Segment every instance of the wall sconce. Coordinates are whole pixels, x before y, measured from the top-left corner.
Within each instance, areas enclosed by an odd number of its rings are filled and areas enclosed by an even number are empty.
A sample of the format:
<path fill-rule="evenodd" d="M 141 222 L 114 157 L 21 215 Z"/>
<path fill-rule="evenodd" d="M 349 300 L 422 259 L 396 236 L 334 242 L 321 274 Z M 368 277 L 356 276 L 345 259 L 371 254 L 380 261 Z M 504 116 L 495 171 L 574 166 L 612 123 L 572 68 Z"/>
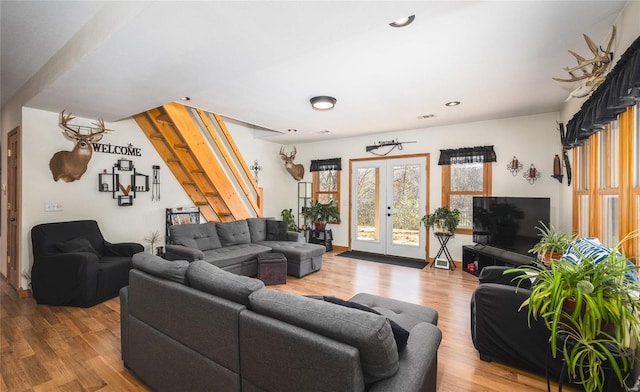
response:
<path fill-rule="evenodd" d="M 507 165 L 507 169 L 510 171 L 513 176 L 516 176 L 519 171 L 522 170 L 523 166 L 521 162 L 517 159 L 515 155 L 514 154 L 512 161 Z"/>
<path fill-rule="evenodd" d="M 263 170 L 262 166 L 259 165 L 258 160 L 255 160 L 253 165 L 252 165 L 248 168 L 253 171 L 254 177 L 255 182 L 258 183 L 258 173 Z"/>
<path fill-rule="evenodd" d="M 531 164 L 529 169 L 523 173 L 523 177 L 528 181 L 530 185 L 533 185 L 537 179 L 541 176 L 540 172 L 535 168 L 534 164 Z"/>

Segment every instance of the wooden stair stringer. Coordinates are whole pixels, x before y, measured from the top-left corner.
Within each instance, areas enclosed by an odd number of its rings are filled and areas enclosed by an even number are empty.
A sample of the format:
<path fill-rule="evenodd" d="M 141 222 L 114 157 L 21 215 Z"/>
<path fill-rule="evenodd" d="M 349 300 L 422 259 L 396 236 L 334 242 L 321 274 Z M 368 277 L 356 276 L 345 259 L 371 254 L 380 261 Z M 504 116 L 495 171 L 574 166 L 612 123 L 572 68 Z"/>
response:
<path fill-rule="evenodd" d="M 157 119 L 163 114 L 158 108 L 134 116 L 135 120 L 143 132 L 147 137 L 185 192 L 195 205 L 199 207 L 201 214 L 206 221 L 213 222 L 220 221 L 218 213 L 209 201 L 214 197 L 212 193 L 205 195 L 199 188 L 189 172 L 177 154 L 175 147 L 170 141 L 176 137 L 173 125 L 166 121 Z M 170 139 L 167 139 L 166 134 L 170 135 Z"/>

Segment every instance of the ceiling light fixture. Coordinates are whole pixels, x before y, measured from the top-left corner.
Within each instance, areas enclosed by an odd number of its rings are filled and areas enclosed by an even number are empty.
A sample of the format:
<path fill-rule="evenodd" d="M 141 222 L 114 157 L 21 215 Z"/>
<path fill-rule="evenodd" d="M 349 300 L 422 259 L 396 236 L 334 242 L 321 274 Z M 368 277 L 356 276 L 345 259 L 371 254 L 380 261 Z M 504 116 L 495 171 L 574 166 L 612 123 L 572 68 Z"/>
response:
<path fill-rule="evenodd" d="M 414 21 L 416 15 L 412 15 L 407 17 L 401 18 L 391 23 L 388 24 L 392 27 L 400 28 L 398 27 L 404 27 L 410 24 Z"/>
<path fill-rule="evenodd" d="M 333 109 L 337 101 L 335 98 L 328 96 L 317 96 L 310 99 L 311 104 L 314 109 L 324 111 Z"/>
<path fill-rule="evenodd" d="M 180 98 L 180 100 L 185 101 L 190 101 L 191 99 L 191 98 L 187 96 L 183 96 L 185 97 Z"/>
<path fill-rule="evenodd" d="M 450 107 L 452 107 L 460 105 L 462 103 L 459 101 L 452 101 L 445 103 L 445 106 Z"/>

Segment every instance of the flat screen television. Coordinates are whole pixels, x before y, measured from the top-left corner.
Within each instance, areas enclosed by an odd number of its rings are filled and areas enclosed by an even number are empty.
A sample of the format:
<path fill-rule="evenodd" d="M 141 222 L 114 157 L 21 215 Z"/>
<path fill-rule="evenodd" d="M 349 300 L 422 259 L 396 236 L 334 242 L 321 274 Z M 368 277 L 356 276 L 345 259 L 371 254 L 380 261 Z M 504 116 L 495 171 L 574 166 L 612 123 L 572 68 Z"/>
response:
<path fill-rule="evenodd" d="M 540 239 L 536 226 L 540 227 L 540 220 L 548 227 L 550 220 L 550 198 L 514 197 L 473 197 L 473 242 L 531 256 L 528 252 Z"/>

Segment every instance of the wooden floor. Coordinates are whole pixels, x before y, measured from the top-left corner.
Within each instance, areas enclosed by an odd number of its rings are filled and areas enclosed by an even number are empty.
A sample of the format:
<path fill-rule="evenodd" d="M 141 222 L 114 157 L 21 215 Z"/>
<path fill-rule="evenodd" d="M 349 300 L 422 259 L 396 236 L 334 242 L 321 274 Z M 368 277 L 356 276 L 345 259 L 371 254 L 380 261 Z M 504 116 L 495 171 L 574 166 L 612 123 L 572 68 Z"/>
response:
<path fill-rule="evenodd" d="M 1 294 L 0 339 L 0 391 L 147 391 L 146 387 L 125 369 L 120 357 L 120 313 L 119 299 L 115 298 L 88 309 L 37 305 L 32 298 L 18 299 L 15 292 L 3 278 L 0 283 Z M 480 361 L 471 341 L 469 305 L 471 294 L 477 285 L 477 278 L 458 269 L 452 271 L 427 268 L 422 270 L 345 258 L 329 253 L 324 256 L 323 270 L 300 279 L 289 276 L 287 285 L 269 287 L 279 290 L 302 294 L 319 295 L 334 295 L 346 300 L 358 292 L 367 292 L 433 307 L 439 312 L 439 326 L 444 334 L 438 353 L 438 392 L 492 391 L 546 391 L 546 382 L 544 378 L 500 364 Z"/>

